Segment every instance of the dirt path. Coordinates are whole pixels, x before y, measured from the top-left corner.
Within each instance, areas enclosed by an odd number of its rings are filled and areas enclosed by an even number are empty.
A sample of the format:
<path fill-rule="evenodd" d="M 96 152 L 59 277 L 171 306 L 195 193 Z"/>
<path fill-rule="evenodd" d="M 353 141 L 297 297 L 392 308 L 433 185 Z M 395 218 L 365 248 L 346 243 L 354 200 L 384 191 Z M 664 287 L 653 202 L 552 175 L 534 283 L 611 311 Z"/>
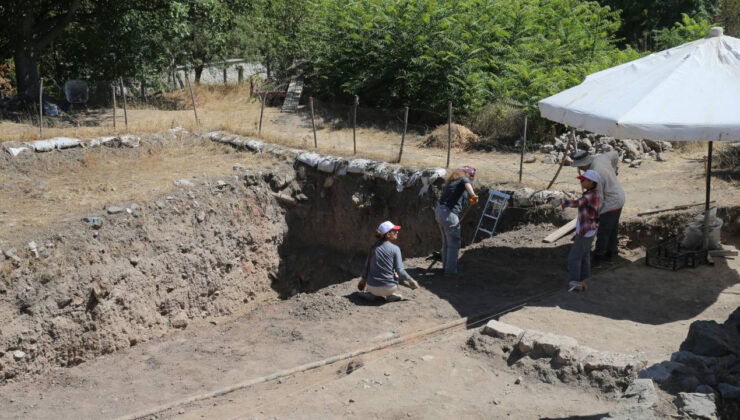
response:
<path fill-rule="evenodd" d="M 471 248 L 461 257 L 461 267 L 471 274 L 458 281 L 449 281 L 433 271 L 425 275 L 427 262 L 420 258 L 406 261 L 410 271 L 422 283 L 423 289 L 403 291 L 409 301 L 382 305 L 368 304 L 354 295 L 355 279 L 285 301 L 267 302 L 252 311 L 228 318 L 213 318 L 191 323 L 186 330 L 68 369 L 60 369 L 35 381 L 8 384 L 0 392 L 1 418 L 115 418 L 345 352 L 408 334 L 464 316 L 472 316 L 504 307 L 537 291 L 560 286 L 559 293 L 503 317 L 504 321 L 521 326 L 571 335 L 583 344 L 602 350 L 646 352 L 652 363 L 668 358 L 685 336 L 693 319 L 723 319 L 740 304 L 739 260 L 721 260 L 714 266 L 674 272 L 645 267 L 640 259 L 596 272 L 591 291 L 584 294 L 565 294 L 562 266 L 567 244 L 556 244 L 547 249 L 530 248 L 533 225 L 520 231 L 511 231 Z M 466 351 L 465 342 L 473 331 L 457 330 L 399 349 L 393 349 L 359 358 L 365 366 L 348 376 L 346 362 L 167 412 L 165 417 L 190 418 L 338 418 L 342 417 L 419 418 L 453 415 L 468 418 L 591 415 L 608 412 L 616 403 L 589 389 L 547 385 L 527 376 L 520 385 L 513 384 L 519 374 Z"/>

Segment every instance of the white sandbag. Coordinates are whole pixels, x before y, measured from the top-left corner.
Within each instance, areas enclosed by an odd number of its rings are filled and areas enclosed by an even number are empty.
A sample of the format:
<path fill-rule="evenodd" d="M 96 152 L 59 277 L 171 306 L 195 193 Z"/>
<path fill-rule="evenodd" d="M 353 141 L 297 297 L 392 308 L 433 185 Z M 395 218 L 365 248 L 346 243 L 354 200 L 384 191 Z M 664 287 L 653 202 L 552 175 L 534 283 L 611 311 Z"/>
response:
<path fill-rule="evenodd" d="M 56 137 L 50 139 L 44 140 L 40 140 L 28 143 L 30 144 L 36 152 L 47 152 L 56 149 L 62 149 L 81 146 L 81 142 L 79 139 L 63 137 Z"/>
<path fill-rule="evenodd" d="M 704 213 L 696 216 L 686 229 L 684 237 L 681 243 L 681 247 L 685 249 L 692 250 L 702 249 L 704 242 Z M 723 224 L 723 220 L 716 217 L 716 208 L 709 209 L 708 249 L 713 250 L 722 249 L 720 234 Z"/>
<path fill-rule="evenodd" d="M 25 151 L 31 151 L 32 149 L 28 147 L 23 146 L 17 143 L 16 147 L 14 147 L 10 145 L 5 145 L 4 147 L 7 152 L 11 154 L 11 156 L 15 157 L 19 155 L 21 153 Z"/>
<path fill-rule="evenodd" d="M 347 172 L 352 173 L 359 174 L 364 173 L 368 166 L 375 162 L 367 159 L 354 159 L 349 162 L 347 168 Z"/>
<path fill-rule="evenodd" d="M 295 159 L 311 167 L 315 168 L 318 164 L 322 158 L 319 154 L 312 152 L 303 152 Z"/>
<path fill-rule="evenodd" d="M 98 147 L 115 139 L 117 137 L 111 136 L 106 136 L 104 137 L 94 138 L 89 141 L 88 146 L 91 147 Z"/>
<path fill-rule="evenodd" d="M 220 141 L 227 134 L 223 131 L 214 131 L 206 134 L 205 133 L 205 137 L 213 141 Z"/>
<path fill-rule="evenodd" d="M 239 137 L 237 137 L 233 139 L 228 143 L 238 148 L 242 148 L 247 146 L 247 140 L 244 139 Z"/>
<path fill-rule="evenodd" d="M 531 188 L 526 187 L 515 190 L 512 196 L 512 201 L 515 207 L 529 207 L 533 205 L 531 198 L 535 191 Z"/>
<path fill-rule="evenodd" d="M 410 178 L 401 170 L 397 170 L 393 172 L 392 176 L 396 183 L 396 188 L 398 192 L 402 192 L 404 190 L 404 186 L 406 182 Z"/>
<path fill-rule="evenodd" d="M 264 147 L 264 143 L 260 141 L 252 139 L 246 142 L 246 147 L 253 151 L 257 152 L 261 152 L 262 151 Z"/>
<path fill-rule="evenodd" d="M 542 190 L 535 193 L 531 195 L 529 200 L 532 205 L 535 205 L 549 203 L 554 198 L 560 198 L 564 196 L 563 192 L 558 190 Z"/>
<path fill-rule="evenodd" d="M 140 137 L 135 135 L 127 134 L 128 135 L 123 135 L 119 137 L 120 142 L 121 146 L 132 148 L 136 148 L 140 146 L 140 141 L 141 141 Z"/>
<path fill-rule="evenodd" d="M 333 156 L 325 156 L 318 162 L 317 169 L 322 172 L 333 174 L 335 171 L 338 165 L 342 160 L 341 158 Z"/>

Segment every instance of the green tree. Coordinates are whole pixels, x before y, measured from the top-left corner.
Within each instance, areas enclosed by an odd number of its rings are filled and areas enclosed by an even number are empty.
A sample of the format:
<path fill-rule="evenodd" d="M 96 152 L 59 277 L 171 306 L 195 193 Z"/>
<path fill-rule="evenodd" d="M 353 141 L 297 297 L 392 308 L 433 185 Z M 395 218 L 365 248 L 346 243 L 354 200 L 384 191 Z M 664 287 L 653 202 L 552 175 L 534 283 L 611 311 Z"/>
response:
<path fill-rule="evenodd" d="M 721 10 L 721 0 L 598 0 L 603 5 L 608 6 L 613 10 L 621 10 L 622 27 L 616 34 L 633 47 L 648 50 L 653 49 L 651 37 L 654 31 L 673 27 L 674 23 L 682 21 L 682 14 L 693 16 L 701 15 L 709 17 L 714 16 Z"/>
<path fill-rule="evenodd" d="M 412 106 L 444 110 L 449 99 L 454 101 L 456 110 L 469 114 L 478 110 L 486 103 L 508 101 L 532 106 L 541 98 L 578 83 L 588 74 L 636 57 L 631 49 L 621 50 L 614 46 L 614 33 L 619 27 L 617 14 L 592 2 L 572 0 L 359 0 L 349 3 L 339 0 L 312 1 L 312 24 L 305 36 L 309 42 L 313 68 L 311 81 L 314 89 L 332 98 L 345 98 L 353 94 L 361 95 L 363 102 L 385 107 Z"/>
<path fill-rule="evenodd" d="M 676 22 L 672 28 L 668 28 L 655 31 L 655 40 L 656 48 L 660 50 L 666 49 L 705 37 L 714 25 L 708 20 L 701 16 L 694 18 L 684 13 L 680 22 Z"/>

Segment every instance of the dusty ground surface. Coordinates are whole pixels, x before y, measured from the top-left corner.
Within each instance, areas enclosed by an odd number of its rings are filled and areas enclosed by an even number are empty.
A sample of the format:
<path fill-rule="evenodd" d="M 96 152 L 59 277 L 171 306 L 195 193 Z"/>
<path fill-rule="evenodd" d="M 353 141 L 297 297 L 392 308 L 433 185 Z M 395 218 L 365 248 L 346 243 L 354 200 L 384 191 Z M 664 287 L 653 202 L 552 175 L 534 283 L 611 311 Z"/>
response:
<path fill-rule="evenodd" d="M 416 291 L 404 290 L 407 301 L 389 304 L 368 304 L 354 296 L 355 278 L 283 301 L 265 294 L 265 301 L 191 320 L 186 329 L 70 367 L 47 370 L 35 377 L 9 382 L 0 389 L 0 418 L 117 418 L 313 361 L 376 344 L 457 319 L 495 312 L 534 294 L 551 290 L 555 293 L 501 318 L 518 326 L 567 334 L 596 349 L 628 352 L 643 351 L 652 363 L 667 359 L 685 337 L 692 319 L 723 320 L 740 304 L 739 261 L 719 259 L 715 265 L 673 272 L 644 267 L 642 248 L 624 248 L 620 263 L 597 270 L 590 292 L 579 294 L 563 293 L 568 239 L 544 247 L 540 240 L 554 225 L 526 226 L 467 249 L 460 261 L 465 277 L 452 281 L 426 269 L 429 263 L 422 258 L 407 259 L 406 266 L 424 287 Z M 607 413 L 617 405 L 613 397 L 588 388 L 544 384 L 526 375 L 516 384 L 520 372 L 495 363 L 465 346 L 473 330 L 458 329 L 424 340 L 361 357 L 362 366 L 347 375 L 349 361 L 160 413 L 158 417 L 213 418 L 368 418 L 421 418 L 451 416 L 466 418 L 510 417 L 515 418 L 589 416 Z M 79 221 L 81 215 L 124 201 L 146 202 L 170 193 L 175 179 L 233 175 L 232 166 L 238 163 L 255 170 L 273 167 L 271 161 L 191 138 L 161 139 L 169 147 L 128 150 L 70 150 L 12 160 L 5 154 L 0 161 L 0 242 L 15 244 L 55 232 L 61 223 Z M 627 217 L 639 210 L 703 200 L 702 163 L 671 153 L 668 162 L 645 162 L 640 169 L 623 168 L 620 176 L 628 196 Z M 480 168 L 480 180 L 507 188 L 516 186 L 517 154 L 455 153 L 451 165 L 471 164 Z M 444 152 L 416 147 L 412 142 L 405 153 L 412 164 L 435 166 L 443 164 Z M 536 163 L 525 166 L 525 183 L 542 189 L 557 167 Z M 346 131 L 332 134 L 327 128 L 319 150 L 337 154 L 351 151 Z M 722 204 L 737 205 L 740 193 L 734 183 L 717 179 L 712 196 Z M 391 135 L 378 137 L 364 155 L 379 158 L 394 156 L 398 141 Z M 302 128 L 295 116 L 270 112 L 268 133 Z M 577 189 L 565 176 L 574 170 L 565 169 L 556 188 Z M 737 236 L 727 236 L 724 241 L 738 245 Z"/>
<path fill-rule="evenodd" d="M 531 226 L 507 233 L 469 249 L 461 258 L 461 267 L 471 274 L 454 282 L 426 270 L 427 262 L 422 258 L 405 261 L 424 288 L 404 291 L 408 301 L 384 304 L 367 304 L 354 296 L 355 279 L 285 301 L 267 302 L 243 314 L 195 321 L 185 330 L 72 368 L 57 370 L 34 380 L 5 385 L 0 400 L 4 408 L 1 418 L 114 418 L 144 411 L 189 396 L 202 394 L 305 363 L 365 347 L 465 316 L 494 312 L 534 292 L 558 287 L 561 291 L 501 318 L 508 323 L 571 335 L 584 344 L 601 350 L 644 351 L 652 362 L 664 360 L 677 349 L 693 319 L 723 319 L 740 304 L 740 283 L 737 260 L 719 260 L 715 266 L 673 272 L 645 267 L 639 259 L 597 271 L 591 290 L 583 295 L 562 292 L 565 244 L 554 245 L 533 259 L 526 246 L 536 244 L 530 234 L 540 227 Z M 516 418 L 585 416 L 607 413 L 617 402 L 593 390 L 545 384 L 526 376 L 514 384 L 521 374 L 469 351 L 464 345 L 472 330 L 458 329 L 429 339 L 358 358 L 363 366 L 347 375 L 348 360 L 318 370 L 261 385 L 218 398 L 205 400 L 161 413 L 166 418 L 339 418 L 343 417 L 420 418 L 454 415 L 464 418 L 512 417 Z M 631 259 L 638 255 L 626 252 Z"/>

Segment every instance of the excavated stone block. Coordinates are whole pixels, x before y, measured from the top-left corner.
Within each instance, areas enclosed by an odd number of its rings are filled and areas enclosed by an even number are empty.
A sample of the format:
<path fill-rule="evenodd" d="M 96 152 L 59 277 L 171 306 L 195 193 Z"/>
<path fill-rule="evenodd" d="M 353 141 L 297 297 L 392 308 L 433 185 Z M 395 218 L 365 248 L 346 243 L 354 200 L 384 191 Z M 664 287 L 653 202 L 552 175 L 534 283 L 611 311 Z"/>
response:
<path fill-rule="evenodd" d="M 696 419 L 713 420 L 718 419 L 715 398 L 714 394 L 688 393 L 682 393 L 679 394 L 676 404 L 680 409 L 681 412 L 692 418 Z"/>
<path fill-rule="evenodd" d="M 587 371 L 602 370 L 616 371 L 622 373 L 637 372 L 647 364 L 645 357 L 614 352 L 598 352 L 590 355 L 584 360 L 584 366 Z"/>
<path fill-rule="evenodd" d="M 520 328 L 513 325 L 508 324 L 494 320 L 488 322 L 483 330 L 484 334 L 496 337 L 507 339 L 513 339 L 517 340 L 524 332 L 524 330 Z"/>

